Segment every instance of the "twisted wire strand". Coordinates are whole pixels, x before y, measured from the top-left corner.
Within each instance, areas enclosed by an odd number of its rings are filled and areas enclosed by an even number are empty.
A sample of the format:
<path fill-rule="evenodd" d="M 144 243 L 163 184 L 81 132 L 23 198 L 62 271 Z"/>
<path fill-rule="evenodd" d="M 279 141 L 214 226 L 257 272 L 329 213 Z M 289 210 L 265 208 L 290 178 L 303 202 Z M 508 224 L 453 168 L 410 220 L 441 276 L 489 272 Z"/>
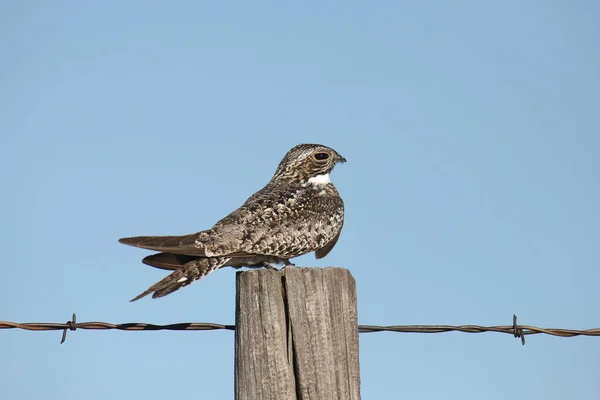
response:
<path fill-rule="evenodd" d="M 392 332 L 401 333 L 442 333 L 455 331 L 466 333 L 476 333 L 493 332 L 511 334 L 517 338 L 521 338 L 522 344 L 525 344 L 525 335 L 544 334 L 561 337 L 590 336 L 600 336 L 600 328 L 596 328 L 584 330 L 579 330 L 556 328 L 543 328 L 526 325 L 518 325 L 516 314 L 511 325 L 499 326 L 462 325 L 457 326 L 447 325 L 395 325 L 391 326 L 359 325 L 358 329 L 360 333 Z M 72 319 L 64 323 L 20 323 L 5 321 L 0 321 L 0 329 L 18 329 L 36 331 L 63 330 L 61 344 L 65 341 L 68 330 L 75 331 L 76 329 L 95 330 L 149 331 L 167 330 L 171 331 L 224 330 L 235 330 L 235 326 L 215 323 L 189 322 L 161 325 L 145 323 L 124 323 L 116 324 L 104 322 L 77 322 L 74 313 Z"/>

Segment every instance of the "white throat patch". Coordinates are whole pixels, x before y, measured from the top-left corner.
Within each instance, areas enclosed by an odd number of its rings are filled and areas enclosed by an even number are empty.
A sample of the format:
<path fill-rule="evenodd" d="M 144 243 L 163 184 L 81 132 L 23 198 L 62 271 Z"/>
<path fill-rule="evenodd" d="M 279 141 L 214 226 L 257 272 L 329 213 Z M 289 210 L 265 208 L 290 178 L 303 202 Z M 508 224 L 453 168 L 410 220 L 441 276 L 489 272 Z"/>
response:
<path fill-rule="evenodd" d="M 331 183 L 330 177 L 328 172 L 327 174 L 323 174 L 312 177 L 308 179 L 308 183 L 312 184 L 316 186 L 322 186 Z"/>

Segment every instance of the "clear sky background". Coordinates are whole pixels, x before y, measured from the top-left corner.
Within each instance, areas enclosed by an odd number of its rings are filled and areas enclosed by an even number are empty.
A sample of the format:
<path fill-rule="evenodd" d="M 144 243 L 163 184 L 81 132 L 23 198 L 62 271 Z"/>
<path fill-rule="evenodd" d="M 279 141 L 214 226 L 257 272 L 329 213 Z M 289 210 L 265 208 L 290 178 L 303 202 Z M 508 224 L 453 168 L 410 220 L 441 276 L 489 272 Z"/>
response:
<path fill-rule="evenodd" d="M 139 262 L 149 252 L 117 244 L 117 238 L 136 235 L 185 234 L 205 229 L 234 209 L 269 180 L 287 149 L 299 143 L 321 143 L 332 147 L 349 160 L 331 175 L 346 203 L 346 224 L 336 249 L 322 261 L 308 255 L 295 260 L 297 265 L 321 267 L 332 265 L 350 269 L 357 282 L 360 324 L 453 324 L 509 325 L 514 312 L 522 324 L 577 329 L 600 327 L 600 212 L 600 31 L 600 3 L 592 1 L 463 1 L 277 2 L 31 1 L 0 3 L 0 167 L 3 172 L 0 218 L 0 320 L 23 322 L 65 322 L 74 311 L 80 321 L 175 323 L 188 321 L 234 323 L 235 270 L 225 268 L 164 299 L 127 302 L 166 274 Z M 76 331 L 59 346 L 60 332 L 44 333 L 0 330 L 0 384 L 5 399 L 62 398 L 229 399 L 233 397 L 233 332 L 195 332 L 160 332 Z M 600 338 L 530 336 L 525 347 L 509 335 L 448 333 L 435 335 L 380 333 L 359 336 L 363 399 L 419 398 L 470 399 L 598 399 L 600 388 Z"/>

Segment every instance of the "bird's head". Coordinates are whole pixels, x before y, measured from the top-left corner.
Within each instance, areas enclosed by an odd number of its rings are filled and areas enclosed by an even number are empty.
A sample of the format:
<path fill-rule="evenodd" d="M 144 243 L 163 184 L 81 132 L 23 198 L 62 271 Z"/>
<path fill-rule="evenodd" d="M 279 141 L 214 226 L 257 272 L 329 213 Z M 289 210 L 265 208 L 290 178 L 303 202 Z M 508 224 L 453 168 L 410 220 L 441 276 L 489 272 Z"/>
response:
<path fill-rule="evenodd" d="M 289 150 L 280 163 L 273 178 L 274 180 L 297 181 L 304 183 L 311 181 L 317 183 L 329 183 L 329 174 L 333 169 L 337 163 L 343 163 L 347 160 L 334 150 L 326 146 L 318 144 L 300 144 Z"/>

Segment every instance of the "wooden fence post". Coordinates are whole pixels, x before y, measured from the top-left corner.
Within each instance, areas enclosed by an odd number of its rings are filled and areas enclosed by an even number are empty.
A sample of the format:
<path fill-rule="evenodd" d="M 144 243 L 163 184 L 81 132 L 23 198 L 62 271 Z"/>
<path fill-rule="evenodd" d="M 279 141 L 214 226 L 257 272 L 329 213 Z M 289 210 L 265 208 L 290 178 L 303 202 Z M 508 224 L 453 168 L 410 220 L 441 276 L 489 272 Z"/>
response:
<path fill-rule="evenodd" d="M 360 400 L 360 385 L 358 347 L 358 332 L 355 282 L 348 270 L 340 268 L 304 268 L 288 267 L 281 271 L 269 270 L 255 270 L 237 273 L 236 282 L 235 385 L 235 400 L 271 399 L 276 400 Z"/>

